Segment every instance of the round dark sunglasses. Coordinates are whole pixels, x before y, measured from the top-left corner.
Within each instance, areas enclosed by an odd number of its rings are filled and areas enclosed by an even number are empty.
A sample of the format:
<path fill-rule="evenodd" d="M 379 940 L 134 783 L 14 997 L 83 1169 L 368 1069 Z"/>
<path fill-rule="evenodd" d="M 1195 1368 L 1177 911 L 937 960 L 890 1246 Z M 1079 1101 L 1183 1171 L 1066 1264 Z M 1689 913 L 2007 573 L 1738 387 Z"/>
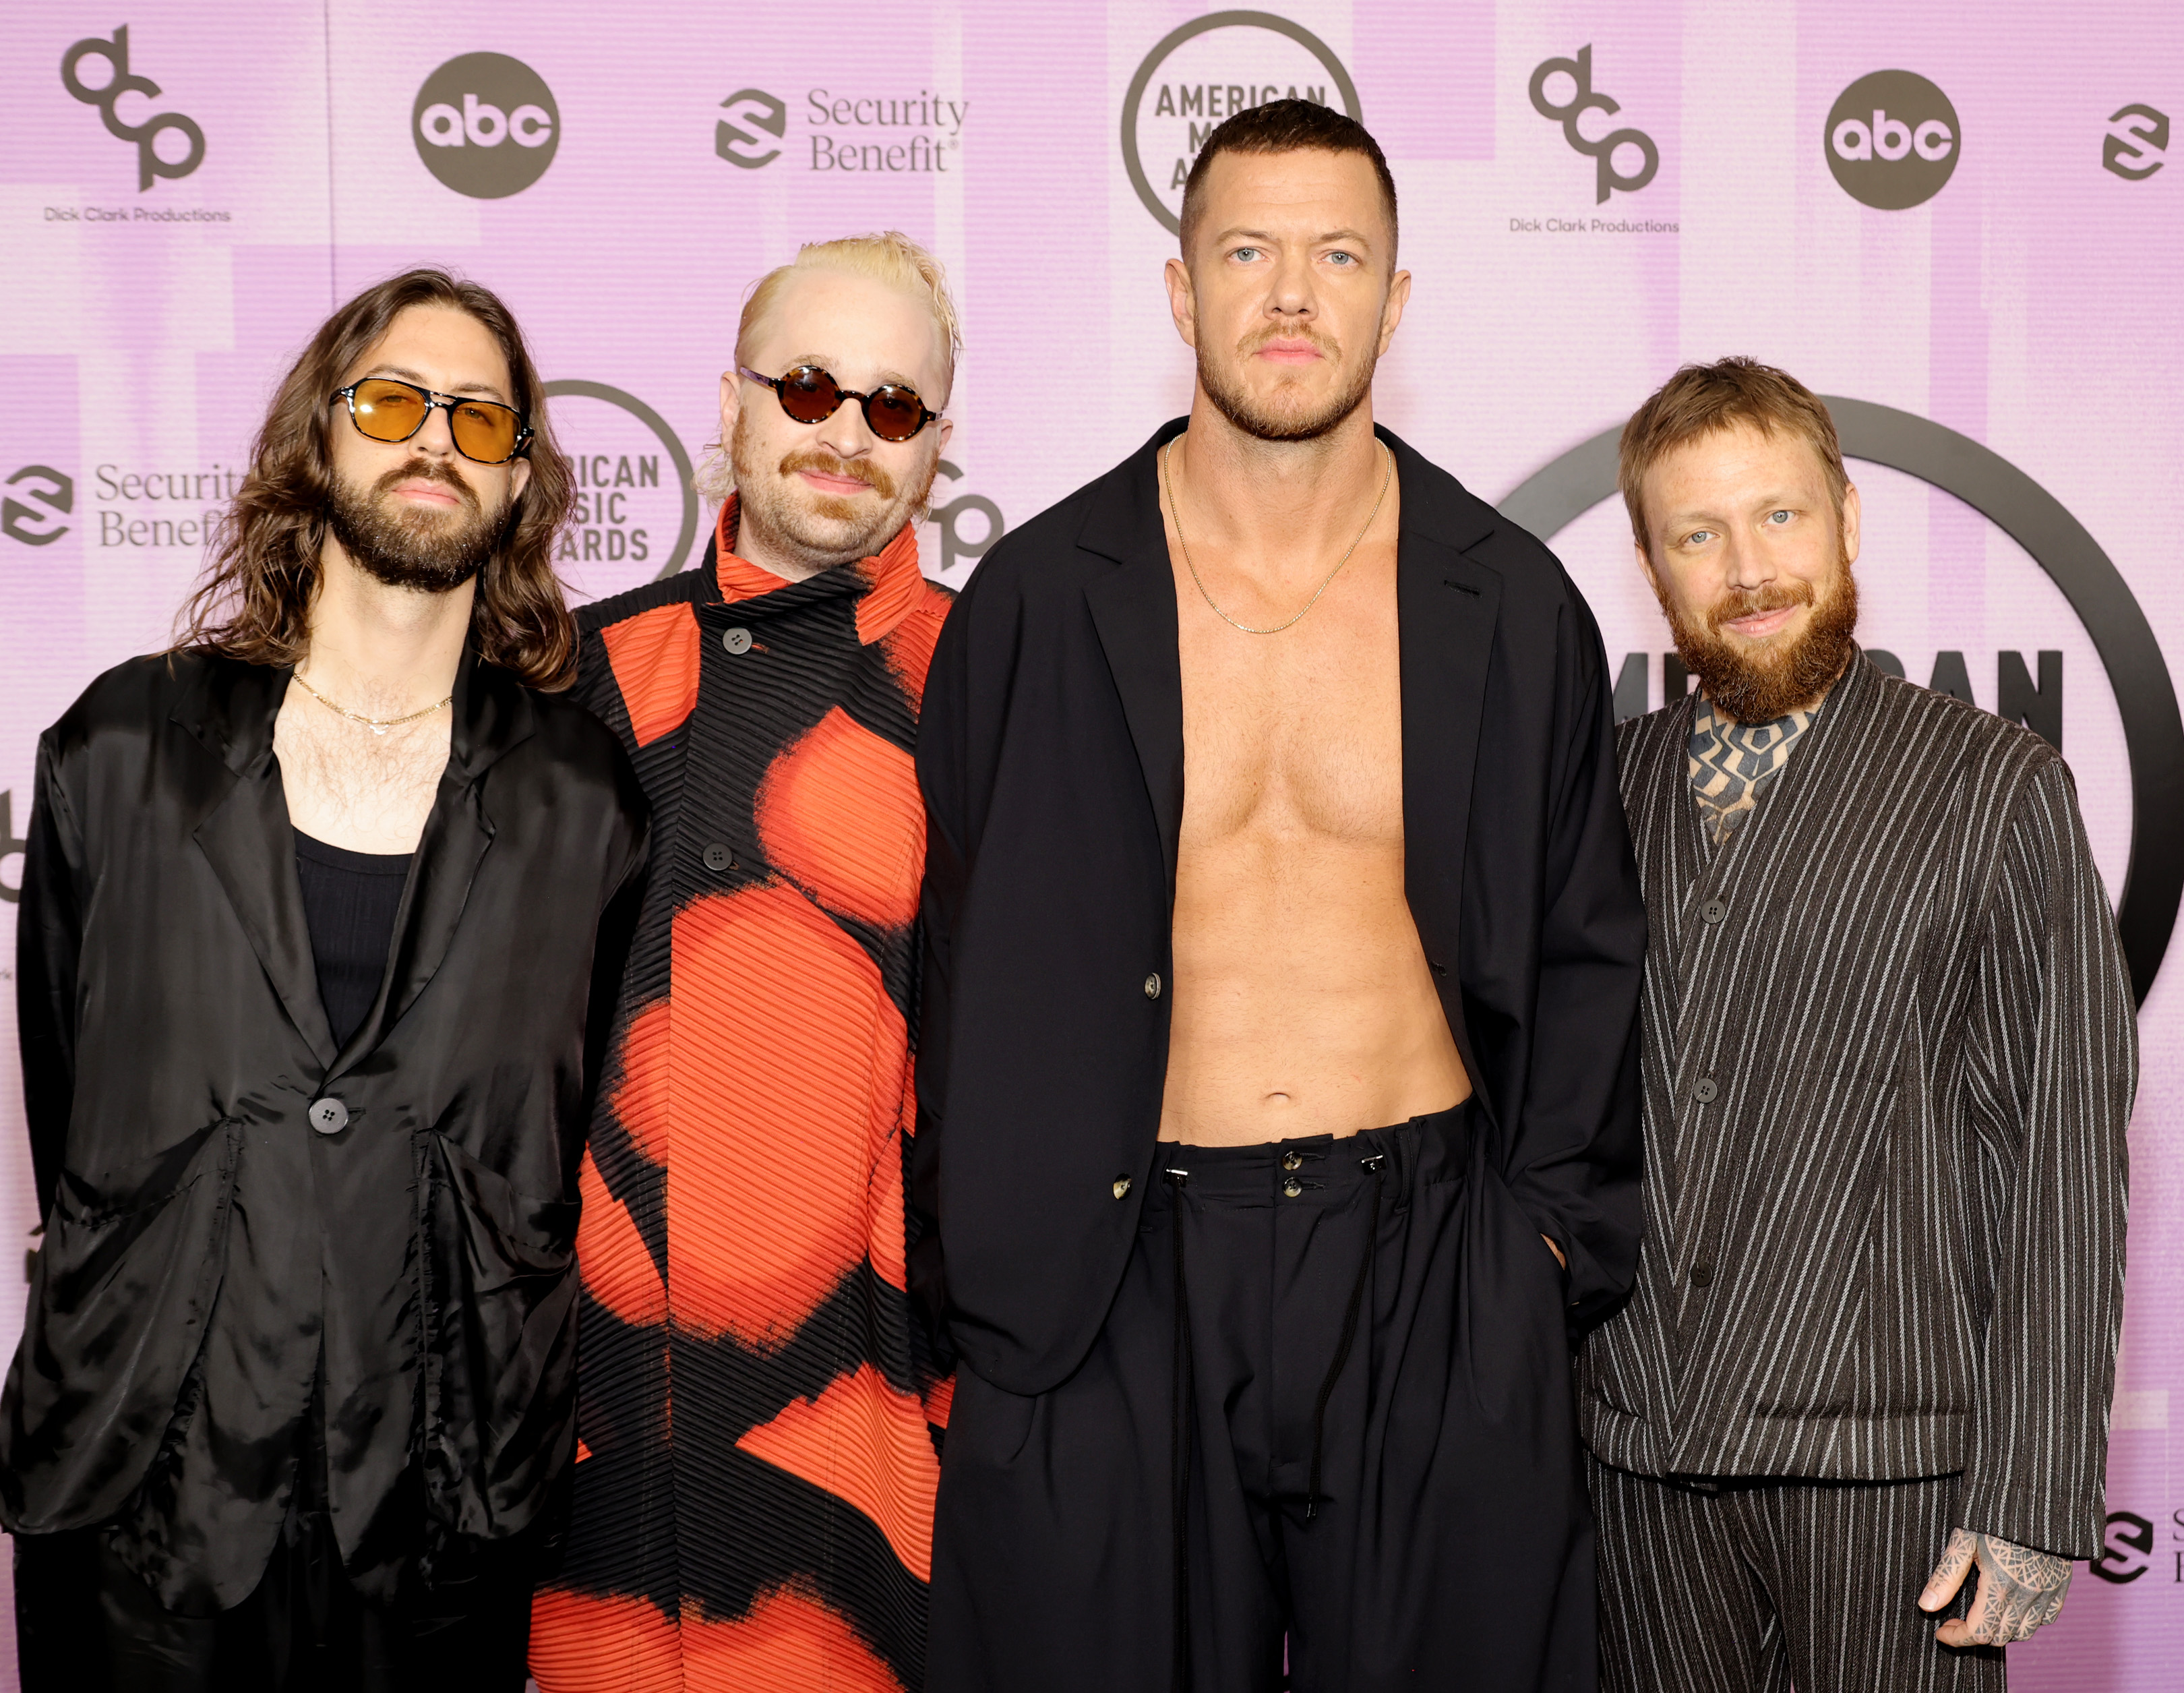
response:
<path fill-rule="evenodd" d="M 832 416 L 846 400 L 859 402 L 870 432 L 880 439 L 896 444 L 911 439 L 929 422 L 939 421 L 942 414 L 928 410 L 916 390 L 900 383 L 884 383 L 865 394 L 845 389 L 825 369 L 805 364 L 793 368 L 777 379 L 739 365 L 738 374 L 775 390 L 784 412 L 800 423 L 817 424 Z"/>
<path fill-rule="evenodd" d="M 467 397 L 446 395 L 393 378 L 365 378 L 335 392 L 333 398 L 346 401 L 354 426 L 369 439 L 389 444 L 405 442 L 418 433 L 436 409 L 448 412 L 451 438 L 457 451 L 471 461 L 490 466 L 505 463 L 524 452 L 533 436 L 522 413 L 501 403 Z"/>

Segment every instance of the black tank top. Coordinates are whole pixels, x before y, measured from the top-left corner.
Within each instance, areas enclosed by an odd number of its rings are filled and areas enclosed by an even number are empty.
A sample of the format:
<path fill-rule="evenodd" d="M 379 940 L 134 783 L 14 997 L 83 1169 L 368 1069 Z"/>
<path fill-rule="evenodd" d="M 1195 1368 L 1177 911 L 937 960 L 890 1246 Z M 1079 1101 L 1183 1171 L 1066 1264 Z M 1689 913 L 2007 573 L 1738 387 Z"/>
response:
<path fill-rule="evenodd" d="M 296 833 L 294 836 L 298 872 L 319 988 L 337 1048 L 345 1045 L 370 1011 L 384 975 L 398 910 L 413 854 L 360 854 Z"/>

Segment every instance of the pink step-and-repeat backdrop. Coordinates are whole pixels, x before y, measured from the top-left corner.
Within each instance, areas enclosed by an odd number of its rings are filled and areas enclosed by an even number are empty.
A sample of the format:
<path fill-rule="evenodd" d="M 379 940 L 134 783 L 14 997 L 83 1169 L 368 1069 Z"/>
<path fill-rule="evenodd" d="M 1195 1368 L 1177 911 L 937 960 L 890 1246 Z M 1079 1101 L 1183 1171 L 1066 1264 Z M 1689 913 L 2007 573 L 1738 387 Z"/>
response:
<path fill-rule="evenodd" d="M 2107 1555 L 2078 1578 L 2062 1621 L 2012 1656 L 2020 1689 L 2170 1690 L 2184 1676 L 2184 1479 L 2170 1418 L 2184 1401 L 2184 964 L 2159 969 L 2184 873 L 2184 740 L 2166 654 L 2184 655 L 2184 26 L 2171 0 L 1904 6 L 1893 0 L 1284 0 L 1280 11 L 1206 11 L 1184 0 L 920 0 L 521 6 L 51 0 L 0 14 L 0 945 L 8 959 L 36 736 L 103 668 L 162 645 L 278 374 L 332 305 L 389 271 L 424 260 L 460 267 L 512 302 L 554 388 L 554 422 L 583 467 L 584 505 L 561 554 L 573 593 L 604 595 L 694 561 L 710 515 L 689 491 L 744 288 L 804 240 L 895 226 L 945 258 L 967 325 L 954 438 L 923 554 L 928 574 L 960 585 L 991 538 L 1106 468 L 1187 404 L 1191 377 L 1159 284 L 1188 159 L 1222 115 L 1291 91 L 1356 112 L 1391 158 L 1416 293 L 1377 389 L 1382 419 L 1556 544 L 1601 615 L 1626 712 L 1680 683 L 1613 494 L 1611 429 L 1681 361 L 1745 351 L 1786 366 L 1834 400 L 1866 506 L 1864 635 L 1908 674 L 2028 722 L 2063 745 L 2144 987 L 2128 1305 L 2110 1463 Z M 0 1041 L 0 1238 L 26 1244 L 35 1220 L 13 1042 Z M 13 1349 L 20 1306 L 0 1299 L 0 1348 Z"/>

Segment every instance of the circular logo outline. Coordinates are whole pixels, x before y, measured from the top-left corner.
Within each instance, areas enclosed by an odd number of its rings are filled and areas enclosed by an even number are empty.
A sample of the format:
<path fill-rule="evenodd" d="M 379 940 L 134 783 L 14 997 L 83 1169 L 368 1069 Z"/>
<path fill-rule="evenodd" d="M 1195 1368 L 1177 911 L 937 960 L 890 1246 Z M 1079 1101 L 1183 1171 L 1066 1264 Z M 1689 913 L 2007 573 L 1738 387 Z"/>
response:
<path fill-rule="evenodd" d="M 1156 44 L 1140 64 L 1128 89 L 1123 108 L 1121 134 L 1123 154 L 1127 173 L 1141 202 L 1171 233 L 1181 235 L 1179 218 L 1167 210 L 1146 178 L 1138 149 L 1135 126 L 1142 98 L 1154 73 L 1178 47 L 1198 36 L 1223 27 L 1260 27 L 1287 37 L 1306 49 L 1327 69 L 1343 99 L 1345 111 L 1355 121 L 1362 123 L 1362 111 L 1355 83 L 1330 47 L 1302 25 L 1269 13 L 1234 9 L 1208 14 L 1179 25 Z"/>
<path fill-rule="evenodd" d="M 655 410 L 633 394 L 605 384 L 582 379 L 562 379 L 545 383 L 542 393 L 547 400 L 563 397 L 593 399 L 621 408 L 645 425 L 666 449 L 675 468 L 682 498 L 682 519 L 677 539 L 654 580 L 664 579 L 680 572 L 696 539 L 700 514 L 700 501 L 694 483 L 694 467 L 678 437 Z"/>
<path fill-rule="evenodd" d="M 436 68 L 423 80 L 413 101 L 410 137 L 421 161 L 437 182 L 468 198 L 493 200 L 510 198 L 536 186 L 552 166 L 563 134 L 563 121 L 557 99 L 545 79 L 527 63 L 506 53 L 482 51 L 458 54 Z M 448 161 L 434 158 L 423 126 L 427 110 L 439 103 L 428 98 L 443 79 L 460 67 L 471 67 L 463 75 L 482 74 L 489 66 L 492 75 L 506 77 L 509 66 L 532 80 L 543 96 L 543 111 L 552 127 L 542 142 L 520 142 L 508 131 L 523 106 L 499 113 L 504 131 L 490 146 L 496 157 L 501 146 L 515 146 L 518 154 L 528 154 L 537 163 L 524 180 L 510 187 L 480 189 L 464 186 L 445 173 Z M 485 144 L 465 139 L 464 146 Z"/>
<path fill-rule="evenodd" d="M 2022 469 L 1970 438 L 1931 420 L 1879 403 L 1825 395 L 1845 455 L 1896 470 L 1936 486 L 1980 512 L 2014 539 L 2056 584 L 2093 642 L 2116 701 L 2125 734 L 2131 790 L 2131 844 L 2116 919 L 2137 1000 L 2142 1004 L 2161 967 L 2184 897 L 2184 725 L 2175 684 L 2150 623 L 2117 567 L 2083 525 Z M 1522 483 L 1499 503 L 1500 513 L 1545 541 L 1618 490 L 1618 423 L 1570 449 Z"/>
<path fill-rule="evenodd" d="M 1832 177 L 1845 193 L 1868 209 L 1886 211 L 1908 210 L 1929 203 L 1947 187 L 1963 156 L 1964 137 L 1962 118 L 1945 90 L 1921 73 L 1889 67 L 1858 76 L 1836 96 L 1823 124 L 1822 150 Z M 1929 92 L 1947 115 L 1949 144 L 1945 163 L 1925 154 L 1925 134 L 1938 120 L 1892 119 L 1903 132 L 1903 150 L 1892 159 L 1885 154 L 1879 154 L 1880 173 L 1872 170 L 1880 137 L 1868 134 L 1869 153 L 1862 158 L 1841 154 L 1836 147 L 1838 127 L 1850 121 L 1869 131 L 1864 119 L 1877 113 L 1868 103 L 1875 98 L 1887 99 L 1885 85 L 1897 79 L 1920 85 L 1922 99 Z M 1902 198 L 1904 183 L 1933 173 L 1924 167 L 1942 166 L 1932 186 L 1910 199 Z M 1872 197 L 1875 183 L 1883 191 L 1879 198 Z"/>

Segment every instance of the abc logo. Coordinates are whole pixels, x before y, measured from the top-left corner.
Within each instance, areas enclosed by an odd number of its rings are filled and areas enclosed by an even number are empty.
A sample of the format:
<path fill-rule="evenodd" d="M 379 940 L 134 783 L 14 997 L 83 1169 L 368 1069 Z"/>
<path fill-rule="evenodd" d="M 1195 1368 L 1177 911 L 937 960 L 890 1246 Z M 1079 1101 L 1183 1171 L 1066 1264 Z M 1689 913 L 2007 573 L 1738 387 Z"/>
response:
<path fill-rule="evenodd" d="M 1961 127 L 1953 103 L 1937 86 L 1915 73 L 1884 70 L 1858 80 L 1839 96 L 1827 117 L 1823 149 L 1837 183 L 1862 204 L 1878 210 L 1903 210 L 1921 204 L 1940 192 L 1953 175 L 1960 153 Z"/>
<path fill-rule="evenodd" d="M 551 92 L 535 71 L 515 59 L 493 53 L 475 53 L 453 59 L 432 74 L 417 93 L 413 112 L 413 137 L 425 165 L 443 184 L 471 198 L 499 198 L 518 193 L 539 180 L 553 160 L 560 135 L 559 111 Z"/>

